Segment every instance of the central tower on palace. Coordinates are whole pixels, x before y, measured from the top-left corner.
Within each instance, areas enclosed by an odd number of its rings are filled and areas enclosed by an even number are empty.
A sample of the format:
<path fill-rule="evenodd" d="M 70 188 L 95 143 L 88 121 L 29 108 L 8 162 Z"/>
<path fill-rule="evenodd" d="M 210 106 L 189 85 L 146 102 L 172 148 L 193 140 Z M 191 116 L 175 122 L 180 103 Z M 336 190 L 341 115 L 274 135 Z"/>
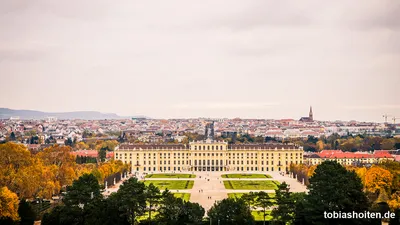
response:
<path fill-rule="evenodd" d="M 214 122 L 212 122 L 207 124 L 206 125 L 205 132 L 205 136 L 206 140 L 214 140 Z"/>

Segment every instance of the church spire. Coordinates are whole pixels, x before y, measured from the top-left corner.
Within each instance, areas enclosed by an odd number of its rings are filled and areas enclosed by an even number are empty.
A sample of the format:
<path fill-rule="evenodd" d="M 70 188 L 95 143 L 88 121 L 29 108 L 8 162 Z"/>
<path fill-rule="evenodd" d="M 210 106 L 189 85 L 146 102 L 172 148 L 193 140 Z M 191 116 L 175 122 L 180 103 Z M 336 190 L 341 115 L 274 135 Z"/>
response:
<path fill-rule="evenodd" d="M 314 121 L 313 120 L 313 117 L 312 106 L 310 106 L 310 110 L 309 115 L 310 120 Z"/>

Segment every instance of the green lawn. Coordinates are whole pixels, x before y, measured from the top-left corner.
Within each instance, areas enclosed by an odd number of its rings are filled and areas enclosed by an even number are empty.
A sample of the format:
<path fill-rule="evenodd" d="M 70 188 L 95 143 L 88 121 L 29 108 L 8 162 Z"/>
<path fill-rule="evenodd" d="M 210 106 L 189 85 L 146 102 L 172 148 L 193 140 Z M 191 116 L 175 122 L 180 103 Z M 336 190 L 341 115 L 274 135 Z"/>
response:
<path fill-rule="evenodd" d="M 243 179 L 252 178 L 273 178 L 269 175 L 265 174 L 224 174 L 223 173 L 222 178 L 245 178 Z"/>
<path fill-rule="evenodd" d="M 157 174 L 149 174 L 144 177 L 147 178 L 195 178 L 196 176 L 197 175 L 187 174 L 179 174 L 169 173 L 163 174 L 165 173 L 161 173 Z"/>
<path fill-rule="evenodd" d="M 147 186 L 151 183 L 152 183 L 156 186 L 161 190 L 169 189 L 170 190 L 192 189 L 194 182 L 195 181 L 183 180 L 148 180 L 143 183 Z"/>
<path fill-rule="evenodd" d="M 191 194 L 189 193 L 174 193 L 174 196 L 177 198 L 181 198 L 185 201 L 189 201 Z"/>
<path fill-rule="evenodd" d="M 228 193 L 228 197 L 231 198 L 233 198 L 240 199 L 244 193 Z M 271 198 L 275 198 L 275 193 L 268 193 L 269 197 Z"/>
<path fill-rule="evenodd" d="M 230 189 L 247 190 L 273 190 L 277 189 L 277 185 L 279 185 L 279 182 L 270 180 L 257 181 L 245 180 L 244 181 L 240 180 L 231 180 L 229 181 L 223 181 L 226 189 Z"/>
<path fill-rule="evenodd" d="M 252 211 L 252 215 L 253 215 L 256 221 L 263 221 L 264 219 L 264 215 L 263 211 Z M 271 212 L 272 211 L 266 211 L 267 214 L 265 218 L 266 221 L 272 220 L 272 216 L 270 216 Z"/>

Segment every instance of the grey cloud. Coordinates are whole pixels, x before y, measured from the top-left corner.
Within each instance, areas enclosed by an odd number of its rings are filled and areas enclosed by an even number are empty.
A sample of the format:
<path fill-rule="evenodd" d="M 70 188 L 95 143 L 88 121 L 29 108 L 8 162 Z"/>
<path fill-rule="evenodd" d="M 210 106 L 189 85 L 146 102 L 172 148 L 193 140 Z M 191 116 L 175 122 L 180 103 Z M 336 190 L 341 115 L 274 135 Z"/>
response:
<path fill-rule="evenodd" d="M 314 24 L 316 22 L 309 15 L 305 9 L 298 8 L 296 3 L 291 4 L 287 1 L 251 1 L 251 5 L 242 9 L 222 17 L 216 20 L 214 19 L 207 22 L 210 27 L 215 27 L 226 28 L 234 30 L 250 30 L 262 27 L 275 27 L 273 26 L 287 27 L 306 26 Z"/>
<path fill-rule="evenodd" d="M 392 30 L 399 31 L 400 27 L 400 1 L 383 1 L 381 7 L 371 13 L 368 17 L 360 18 L 356 21 L 355 26 L 359 25 L 361 28 L 368 29 L 387 29 Z"/>
<path fill-rule="evenodd" d="M 313 105 L 317 118 L 357 118 L 382 119 L 379 110 L 398 115 L 399 108 L 383 106 L 400 104 L 396 92 L 400 77 L 398 76 L 400 55 L 399 32 L 395 28 L 398 23 L 398 1 L 353 0 L 321 1 L 314 0 L 294 1 L 283 0 L 279 1 L 205 0 L 200 2 L 186 1 L 125 1 L 117 2 L 92 0 L 74 1 L 4 1 L 0 0 L 0 79 L 8 83 L 7 87 L 0 89 L 1 103 L 10 108 L 34 108 L 46 111 L 63 111 L 99 109 L 126 115 L 139 113 L 154 117 L 228 116 L 274 118 L 290 117 L 297 118 L 308 112 L 308 105 Z M 372 106 L 359 111 L 335 106 L 348 105 Z M 33 87 L 45 84 L 46 89 L 42 91 L 30 91 Z M 263 106 L 272 101 L 286 104 L 277 106 Z M 71 91 L 71 86 L 62 84 L 73 82 L 75 91 Z M 62 99 L 63 104 L 48 104 Z M 77 101 L 83 96 L 91 101 Z"/>
<path fill-rule="evenodd" d="M 37 61 L 44 58 L 44 57 L 48 56 L 48 53 L 40 50 L 4 50 L 0 49 L 0 62 L 9 61 L 14 61 L 18 62 Z"/>

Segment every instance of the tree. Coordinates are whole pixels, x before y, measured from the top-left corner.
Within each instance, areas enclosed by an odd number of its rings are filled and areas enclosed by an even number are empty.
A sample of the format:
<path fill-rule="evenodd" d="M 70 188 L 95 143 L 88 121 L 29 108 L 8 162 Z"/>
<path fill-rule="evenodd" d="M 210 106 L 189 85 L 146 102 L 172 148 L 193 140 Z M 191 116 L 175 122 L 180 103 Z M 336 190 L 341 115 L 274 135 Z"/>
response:
<path fill-rule="evenodd" d="M 318 140 L 316 144 L 316 147 L 318 151 L 324 150 L 325 149 L 325 145 L 323 141 L 322 140 Z"/>
<path fill-rule="evenodd" d="M 393 150 L 393 149 L 395 145 L 395 140 L 391 138 L 392 139 L 386 139 L 382 140 L 381 145 L 382 149 L 387 150 Z"/>
<path fill-rule="evenodd" d="M 20 219 L 18 213 L 18 198 L 16 194 L 11 191 L 6 187 L 2 187 L 1 189 L 0 187 L 0 219 L 7 219 L 7 218 L 13 221 L 17 221 Z"/>
<path fill-rule="evenodd" d="M 65 145 L 68 146 L 73 147 L 73 143 L 74 144 L 72 139 L 71 139 L 69 136 L 65 142 Z"/>
<path fill-rule="evenodd" d="M 41 223 L 43 225 L 85 225 L 84 221 L 85 215 L 84 211 L 78 207 L 74 206 L 72 207 L 68 207 L 64 205 L 60 205 L 62 206 L 57 206 L 49 212 L 44 214 Z"/>
<path fill-rule="evenodd" d="M 24 199 L 22 199 L 19 204 L 18 211 L 19 217 L 21 218 L 20 221 L 20 225 L 33 225 L 36 217 L 35 213 L 29 203 Z"/>
<path fill-rule="evenodd" d="M 67 188 L 67 192 L 63 200 L 64 203 L 68 206 L 79 206 L 77 205 L 82 204 L 86 205 L 91 202 L 95 199 L 99 199 L 103 197 L 102 196 L 100 190 L 100 186 L 96 178 L 93 174 L 84 174 L 77 180 L 75 180 L 71 186 Z"/>
<path fill-rule="evenodd" d="M 250 192 L 248 193 L 244 193 L 241 197 L 241 198 L 247 205 L 250 211 L 251 211 L 252 207 L 255 203 L 255 201 L 257 197 L 257 193 Z"/>
<path fill-rule="evenodd" d="M 14 132 L 11 132 L 10 137 L 10 138 L 11 141 L 15 141 L 16 140 L 16 136 Z"/>
<path fill-rule="evenodd" d="M 201 224 L 205 211 L 198 203 L 185 202 L 181 198 L 177 198 L 167 190 L 162 193 L 162 197 L 158 211 L 160 213 L 156 217 L 157 224 L 174 225 L 199 224 Z"/>
<path fill-rule="evenodd" d="M 390 188 L 393 180 L 393 178 L 392 174 L 388 170 L 381 168 L 377 166 L 372 166 L 366 173 L 365 177 L 365 181 L 366 189 L 371 192 L 375 192 L 374 193 L 378 191 L 382 188 L 386 190 L 388 192 Z"/>
<path fill-rule="evenodd" d="M 270 208 L 273 204 L 271 197 L 265 192 L 261 191 L 257 193 L 256 194 L 255 206 L 259 207 L 263 209 L 263 224 L 265 225 L 265 218 L 267 214 L 267 209 Z"/>
<path fill-rule="evenodd" d="M 395 210 L 400 209 L 400 192 L 397 192 L 393 194 L 392 195 L 389 201 L 388 202 L 389 207 L 393 210 Z"/>
<path fill-rule="evenodd" d="M 362 190 L 363 186 L 360 179 L 354 171 L 349 171 L 345 168 L 335 161 L 325 161 L 317 167 L 314 174 L 309 180 L 310 184 L 308 187 L 310 193 L 305 197 L 304 211 L 298 214 L 303 214 L 306 224 L 327 224 L 328 222 L 324 217 L 324 212 L 340 212 L 362 212 L 368 209 L 369 204 L 366 196 Z M 346 224 L 363 224 L 366 222 L 360 219 L 359 219 L 346 219 Z M 335 223 L 338 223 L 343 220 L 339 220 Z M 329 221 L 330 223 L 335 221 Z"/>
<path fill-rule="evenodd" d="M 145 211 L 146 205 L 145 186 L 143 182 L 139 182 L 136 177 L 132 177 L 124 182 L 120 187 L 117 193 L 120 203 L 120 207 L 123 213 L 121 214 L 128 217 L 130 224 L 134 224 L 138 216 L 143 215 Z"/>
<path fill-rule="evenodd" d="M 398 141 L 397 141 L 394 146 L 394 149 L 400 149 L 400 142 Z"/>
<path fill-rule="evenodd" d="M 112 225 L 116 224 L 121 225 L 129 225 L 129 217 L 125 214 L 124 213 L 120 207 L 119 196 L 115 193 L 113 193 L 106 199 L 104 203 L 105 203 L 104 207 L 101 208 L 105 211 L 103 211 L 103 217 L 102 215 L 104 225 Z"/>
<path fill-rule="evenodd" d="M 166 190 L 162 193 L 162 197 L 158 211 L 159 214 L 156 216 L 156 220 L 159 222 L 167 224 L 172 224 L 172 222 L 174 222 L 178 221 L 178 219 L 180 212 L 182 208 L 180 207 L 182 206 L 178 201 L 176 197 L 167 190 Z"/>
<path fill-rule="evenodd" d="M 76 145 L 76 148 L 79 149 L 89 149 L 89 145 L 88 145 L 84 142 L 80 141 L 82 142 L 78 142 Z"/>
<path fill-rule="evenodd" d="M 359 176 L 361 180 L 363 185 L 365 186 L 365 178 L 367 171 L 366 167 L 358 167 L 360 168 L 356 168 L 355 171 L 358 176 Z"/>
<path fill-rule="evenodd" d="M 389 225 L 400 225 L 400 209 L 396 209 L 394 212 L 395 214 L 395 218 L 391 219 L 389 223 Z"/>
<path fill-rule="evenodd" d="M 103 148 L 99 150 L 99 158 L 101 162 L 104 162 L 106 158 L 106 156 L 107 154 L 105 149 Z"/>
<path fill-rule="evenodd" d="M 260 136 L 257 136 L 254 138 L 254 142 L 259 143 L 263 143 L 265 141 L 264 137 Z"/>
<path fill-rule="evenodd" d="M 153 209 L 153 206 L 157 206 L 159 203 L 161 197 L 160 190 L 152 183 L 150 183 L 150 184 L 146 189 L 145 193 L 147 201 L 149 208 L 149 221 L 151 221 L 151 213 Z"/>
<path fill-rule="evenodd" d="M 0 186 L 7 186 L 11 191 L 16 193 L 21 197 L 31 197 L 37 190 L 40 179 L 39 175 L 35 169 L 37 168 L 28 149 L 25 146 L 9 142 L 0 145 Z"/>
<path fill-rule="evenodd" d="M 37 157 L 41 159 L 46 166 L 51 165 L 56 165 L 57 169 L 55 172 L 56 179 L 59 181 L 61 186 L 67 185 L 71 185 L 76 178 L 76 172 L 75 174 L 76 166 L 75 157 L 71 153 L 72 149 L 68 146 L 60 146 L 56 145 L 45 149 L 37 154 Z"/>
<path fill-rule="evenodd" d="M 277 190 L 275 190 L 275 194 L 276 202 L 277 207 L 273 209 L 271 214 L 273 217 L 273 221 L 278 222 L 284 224 L 293 224 L 295 221 L 295 219 L 299 210 L 297 210 L 299 203 L 303 202 L 305 197 L 305 193 L 292 193 L 288 191 L 290 190 L 289 185 L 288 185 L 284 182 L 279 185 Z"/>
<path fill-rule="evenodd" d="M 229 225 L 244 224 L 242 225 L 249 224 L 254 224 L 254 219 L 248 207 L 245 202 L 241 199 L 237 199 L 227 198 L 214 204 L 207 213 L 208 217 L 209 217 L 213 224 L 218 224 L 218 221 L 220 221 L 220 224 Z"/>

